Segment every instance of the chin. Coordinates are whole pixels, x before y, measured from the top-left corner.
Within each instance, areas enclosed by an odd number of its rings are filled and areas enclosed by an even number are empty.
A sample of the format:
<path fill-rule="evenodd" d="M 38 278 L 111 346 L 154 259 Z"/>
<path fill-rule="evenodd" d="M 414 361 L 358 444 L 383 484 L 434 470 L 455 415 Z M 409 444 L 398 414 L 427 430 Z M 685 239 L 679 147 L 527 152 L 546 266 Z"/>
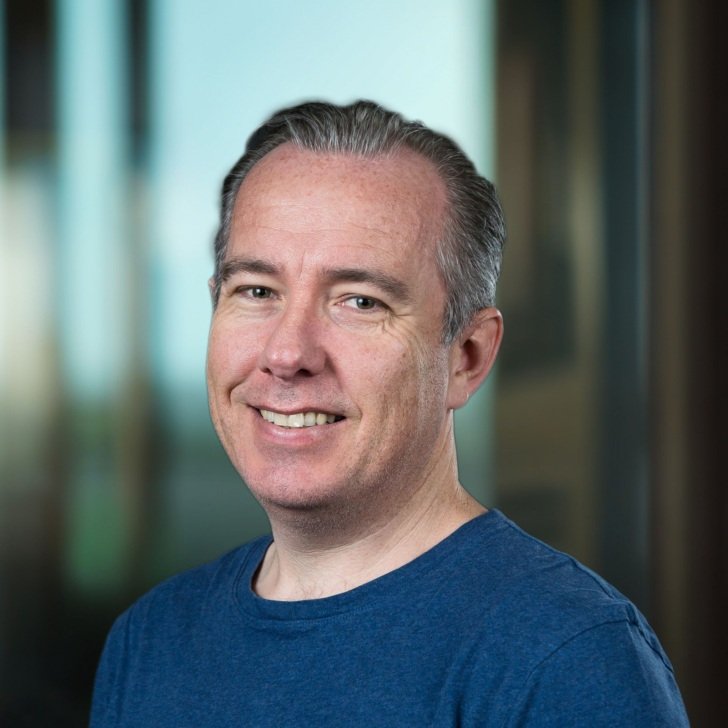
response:
<path fill-rule="evenodd" d="M 250 491 L 266 511 L 273 510 L 277 513 L 284 511 L 310 512 L 319 511 L 324 512 L 343 504 L 348 500 L 340 487 L 333 485 L 326 486 L 310 487 L 312 478 L 275 478 L 275 480 L 263 479 L 251 474 L 243 477 Z"/>

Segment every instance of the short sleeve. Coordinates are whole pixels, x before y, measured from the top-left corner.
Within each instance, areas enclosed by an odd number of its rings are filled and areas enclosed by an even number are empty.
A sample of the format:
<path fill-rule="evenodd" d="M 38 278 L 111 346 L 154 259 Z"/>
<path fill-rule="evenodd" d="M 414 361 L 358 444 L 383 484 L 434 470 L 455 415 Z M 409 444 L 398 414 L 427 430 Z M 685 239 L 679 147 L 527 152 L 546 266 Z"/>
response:
<path fill-rule="evenodd" d="M 534 668 L 510 712 L 509 727 L 531 726 L 564 728 L 582 726 L 593 728 L 620 726 L 639 726 L 643 728 L 662 726 L 678 728 L 689 724 L 671 666 L 651 634 L 645 635 L 642 625 L 624 620 L 602 624 L 583 631 L 557 648 Z"/>

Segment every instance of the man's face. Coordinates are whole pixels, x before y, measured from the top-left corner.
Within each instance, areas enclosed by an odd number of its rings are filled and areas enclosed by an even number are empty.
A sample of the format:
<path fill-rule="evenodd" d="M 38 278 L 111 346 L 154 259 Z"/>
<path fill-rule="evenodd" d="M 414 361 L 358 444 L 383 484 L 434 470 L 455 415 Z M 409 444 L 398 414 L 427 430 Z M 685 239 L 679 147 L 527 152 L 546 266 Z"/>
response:
<path fill-rule="evenodd" d="M 449 375 L 448 348 L 441 343 L 445 292 L 435 264 L 435 245 L 441 233 L 446 189 L 430 162 L 410 152 L 367 160 L 345 155 L 320 155 L 285 144 L 264 157 L 248 175 L 237 196 L 219 301 L 212 320 L 208 356 L 208 388 L 212 420 L 229 457 L 255 495 L 268 508 L 303 509 L 327 507 L 360 509 L 370 502 L 390 507 L 407 500 L 425 483 L 446 450 L 452 424 L 447 402 Z"/>

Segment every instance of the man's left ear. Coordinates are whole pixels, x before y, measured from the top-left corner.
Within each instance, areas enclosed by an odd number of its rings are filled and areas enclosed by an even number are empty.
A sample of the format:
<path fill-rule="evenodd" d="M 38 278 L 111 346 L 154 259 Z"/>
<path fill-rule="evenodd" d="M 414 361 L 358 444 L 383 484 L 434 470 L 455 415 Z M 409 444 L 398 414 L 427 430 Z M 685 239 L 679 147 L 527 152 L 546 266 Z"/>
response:
<path fill-rule="evenodd" d="M 500 311 L 492 306 L 478 311 L 469 324 L 451 345 L 450 354 L 450 376 L 448 388 L 447 404 L 450 409 L 457 409 L 463 406 L 483 382 L 494 364 L 503 334 L 503 323 Z"/>

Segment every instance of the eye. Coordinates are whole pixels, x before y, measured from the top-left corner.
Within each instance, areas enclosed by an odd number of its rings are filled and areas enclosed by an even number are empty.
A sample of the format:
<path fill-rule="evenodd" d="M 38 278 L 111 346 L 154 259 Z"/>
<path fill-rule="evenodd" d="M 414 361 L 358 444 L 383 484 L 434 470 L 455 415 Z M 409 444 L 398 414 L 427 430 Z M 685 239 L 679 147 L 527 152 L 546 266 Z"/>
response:
<path fill-rule="evenodd" d="M 262 286 L 245 286 L 239 288 L 236 292 L 247 298 L 258 300 L 264 300 L 270 298 L 272 295 L 272 289 Z"/>
<path fill-rule="evenodd" d="M 344 301 L 344 305 L 354 308 L 361 311 L 368 311 L 375 310 L 382 307 L 382 304 L 376 299 L 366 296 L 354 296 Z"/>

